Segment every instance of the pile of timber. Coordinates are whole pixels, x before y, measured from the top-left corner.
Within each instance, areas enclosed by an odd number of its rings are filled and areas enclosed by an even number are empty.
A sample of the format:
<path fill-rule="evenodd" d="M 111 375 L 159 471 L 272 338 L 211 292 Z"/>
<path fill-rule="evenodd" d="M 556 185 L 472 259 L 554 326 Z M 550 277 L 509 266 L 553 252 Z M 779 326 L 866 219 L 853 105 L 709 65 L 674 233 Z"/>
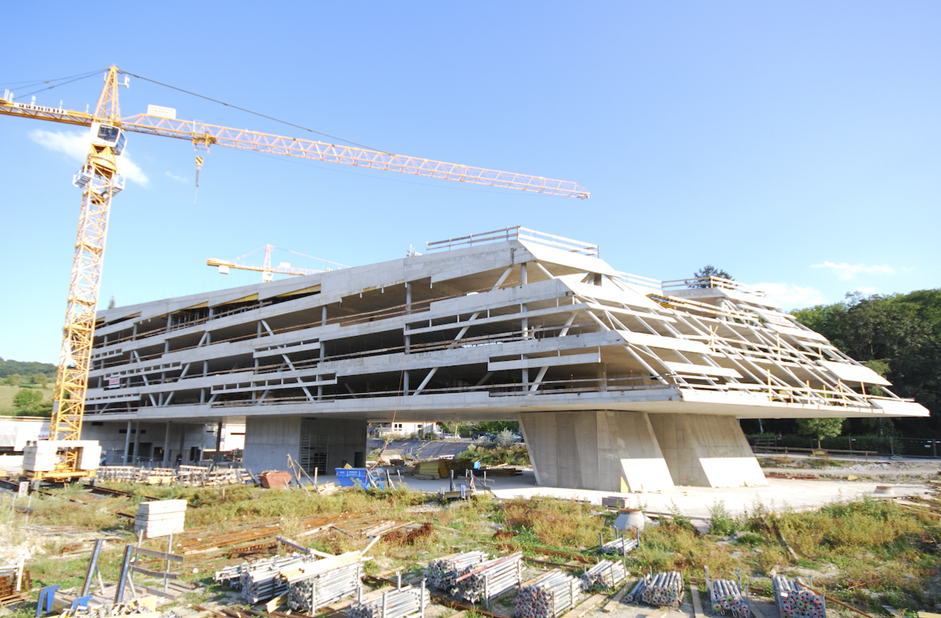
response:
<path fill-rule="evenodd" d="M 573 608 L 577 602 L 580 585 L 580 580 L 557 569 L 546 574 L 530 585 L 522 587 L 517 595 L 514 615 L 519 618 L 554 618 Z"/>
<path fill-rule="evenodd" d="M 140 502 L 134 524 L 135 533 L 142 532 L 145 539 L 182 533 L 185 525 L 186 500 L 160 500 L 162 501 Z"/>
<path fill-rule="evenodd" d="M 430 596 L 423 582 L 420 588 L 407 587 L 403 588 L 379 591 L 350 605 L 346 611 L 347 618 L 410 618 L 416 616 L 424 616 L 424 611 L 430 602 Z"/>
<path fill-rule="evenodd" d="M 522 581 L 522 552 L 516 553 L 484 562 L 469 572 L 456 578 L 454 582 L 456 589 L 454 593 L 459 597 L 471 603 L 477 603 L 482 599 L 486 604 L 510 589 L 519 586 Z"/>
<path fill-rule="evenodd" d="M 286 582 L 288 589 L 288 605 L 292 610 L 312 614 L 325 605 L 361 591 L 364 559 L 362 552 L 356 551 L 299 565 L 294 569 L 282 571 L 280 578 Z"/>
<path fill-rule="evenodd" d="M 779 575 L 772 575 L 773 586 L 775 601 L 782 618 L 826 618 L 825 600 L 823 595 L 818 595 L 806 588 L 804 583 L 800 578 L 792 579 Z"/>
<path fill-rule="evenodd" d="M 469 572 L 488 559 L 488 553 L 481 551 L 468 551 L 470 552 L 457 553 L 433 560 L 429 563 L 427 573 L 430 584 L 435 588 L 452 594 L 456 591 L 455 579 Z"/>
<path fill-rule="evenodd" d="M 603 560 L 582 575 L 582 586 L 585 591 L 593 591 L 610 590 L 615 588 L 625 581 L 627 574 L 623 563 L 607 560 Z"/>

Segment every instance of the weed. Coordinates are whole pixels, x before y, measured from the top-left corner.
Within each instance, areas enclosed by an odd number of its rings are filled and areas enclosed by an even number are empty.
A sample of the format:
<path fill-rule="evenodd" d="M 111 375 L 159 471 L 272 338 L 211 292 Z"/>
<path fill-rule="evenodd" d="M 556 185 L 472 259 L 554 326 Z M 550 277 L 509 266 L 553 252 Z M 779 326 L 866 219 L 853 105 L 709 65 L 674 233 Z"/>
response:
<path fill-rule="evenodd" d="M 723 501 L 719 500 L 714 502 L 709 508 L 710 516 L 710 534 L 721 536 L 728 536 L 737 530 L 737 521 L 726 508 Z"/>

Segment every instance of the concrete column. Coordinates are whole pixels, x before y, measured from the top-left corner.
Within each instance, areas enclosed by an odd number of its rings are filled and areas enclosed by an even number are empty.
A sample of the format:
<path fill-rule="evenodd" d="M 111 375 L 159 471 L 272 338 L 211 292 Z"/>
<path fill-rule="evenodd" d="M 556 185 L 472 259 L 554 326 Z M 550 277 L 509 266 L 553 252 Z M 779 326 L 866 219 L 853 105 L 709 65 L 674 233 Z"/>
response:
<path fill-rule="evenodd" d="M 166 424 L 165 433 L 165 437 L 163 451 L 163 457 L 162 464 L 164 467 L 167 465 L 169 456 L 169 450 L 170 423 L 169 420 Z"/>
<path fill-rule="evenodd" d="M 134 454 L 134 457 L 137 458 L 138 462 L 140 461 L 140 421 L 136 421 L 135 424 Z"/>
<path fill-rule="evenodd" d="M 214 462 L 219 462 L 221 458 L 220 457 L 220 452 L 222 439 L 223 425 L 223 421 L 220 419 L 217 424 L 217 433 L 216 438 L 215 451 L 213 459 Z"/>
<path fill-rule="evenodd" d="M 403 371 L 403 394 L 408 396 L 409 390 L 409 371 Z"/>
<path fill-rule="evenodd" d="M 675 482 L 680 485 L 714 487 L 735 487 L 768 485 L 764 475 L 735 417 L 727 416 L 688 414 L 655 414 L 650 417 L 652 426 L 671 474 Z"/>
<path fill-rule="evenodd" d="M 186 425 L 181 423 L 180 428 L 180 444 L 179 453 L 181 462 L 185 462 L 186 458 L 184 457 L 185 437 L 185 429 Z"/>
<path fill-rule="evenodd" d="M 124 450 L 123 465 L 128 465 L 128 452 L 130 444 L 130 440 L 132 428 L 132 421 L 129 420 L 127 423 L 126 436 Z"/>
<path fill-rule="evenodd" d="M 570 412 L 528 412 L 519 414 L 519 421 L 539 485 L 621 492 L 672 490 L 674 485 L 646 413 L 602 410 Z"/>

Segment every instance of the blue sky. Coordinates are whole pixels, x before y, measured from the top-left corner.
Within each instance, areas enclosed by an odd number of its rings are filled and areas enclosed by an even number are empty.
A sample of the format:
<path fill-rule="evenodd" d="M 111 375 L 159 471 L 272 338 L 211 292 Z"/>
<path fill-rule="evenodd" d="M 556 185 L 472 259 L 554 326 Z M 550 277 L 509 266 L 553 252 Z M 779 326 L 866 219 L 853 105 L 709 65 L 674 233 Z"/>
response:
<path fill-rule="evenodd" d="M 7 6 L 0 88 L 37 96 L 37 103 L 81 109 L 94 105 L 102 84 L 98 76 L 40 92 L 32 83 L 119 66 L 126 71 L 364 145 L 396 153 L 574 181 L 592 191 L 587 202 L 214 148 L 206 155 L 197 196 L 193 146 L 181 141 L 129 134 L 127 188 L 114 200 L 100 298 L 124 305 L 255 282 L 261 275 L 237 271 L 227 277 L 204 265 L 206 257 L 232 259 L 267 243 L 352 266 L 397 258 L 429 241 L 517 225 L 600 244 L 602 257 L 623 271 L 663 280 L 684 278 L 707 263 L 723 268 L 740 281 L 765 288 L 788 309 L 838 301 L 851 290 L 885 294 L 938 287 L 938 230 L 941 189 L 941 36 L 941 4 L 934 2 L 679 2 L 275 3 L 102 3 L 97 11 L 50 11 L 44 3 Z M 56 363 L 81 196 L 70 180 L 81 164 L 80 130 L 57 124 L 0 116 L 0 183 L 3 188 L 0 239 L 5 300 L 0 307 L 0 357 Z M 301 131 L 131 77 L 131 88 L 120 92 L 123 116 L 144 112 L 148 103 L 175 107 L 179 118 L 279 134 L 314 137 Z M 316 263 L 276 251 L 275 260 L 315 268 Z"/>

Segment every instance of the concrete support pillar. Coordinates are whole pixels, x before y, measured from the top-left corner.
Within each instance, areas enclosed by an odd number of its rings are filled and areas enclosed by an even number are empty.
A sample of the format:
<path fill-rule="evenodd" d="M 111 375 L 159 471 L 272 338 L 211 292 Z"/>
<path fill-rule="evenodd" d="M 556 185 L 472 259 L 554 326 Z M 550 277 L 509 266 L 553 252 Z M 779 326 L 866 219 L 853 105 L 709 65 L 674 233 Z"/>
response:
<path fill-rule="evenodd" d="M 140 437 L 141 433 L 140 426 L 140 421 L 136 421 L 135 424 L 134 452 L 134 456 L 137 460 L 139 464 L 140 461 Z"/>
<path fill-rule="evenodd" d="M 682 414 L 656 414 L 650 416 L 651 424 L 670 472 L 675 482 L 680 485 L 714 487 L 767 486 L 767 482 L 736 418 L 729 416 Z"/>
<path fill-rule="evenodd" d="M 409 382 L 409 371 L 403 371 L 403 394 L 408 396 L 410 387 Z"/>
<path fill-rule="evenodd" d="M 213 462 L 218 462 L 221 460 L 220 456 L 220 452 L 221 448 L 223 427 L 223 421 L 220 419 L 217 424 L 215 451 L 213 458 Z"/>
<path fill-rule="evenodd" d="M 127 423 L 125 444 L 124 449 L 123 465 L 128 465 L 128 453 L 130 445 L 130 439 L 132 431 L 132 421 L 129 420 Z"/>
<path fill-rule="evenodd" d="M 675 487 L 646 413 L 602 410 L 570 412 L 527 412 L 518 415 L 537 480 L 539 485 L 621 492 L 669 490 Z"/>
<path fill-rule="evenodd" d="M 162 465 L 166 466 L 169 460 L 169 451 L 170 425 L 169 420 L 166 424 L 165 433 L 165 437 L 163 451 L 163 456 Z"/>
<path fill-rule="evenodd" d="M 188 460 L 184 457 L 185 439 L 185 429 L 186 425 L 180 425 L 180 438 L 179 455 L 181 463 Z"/>

